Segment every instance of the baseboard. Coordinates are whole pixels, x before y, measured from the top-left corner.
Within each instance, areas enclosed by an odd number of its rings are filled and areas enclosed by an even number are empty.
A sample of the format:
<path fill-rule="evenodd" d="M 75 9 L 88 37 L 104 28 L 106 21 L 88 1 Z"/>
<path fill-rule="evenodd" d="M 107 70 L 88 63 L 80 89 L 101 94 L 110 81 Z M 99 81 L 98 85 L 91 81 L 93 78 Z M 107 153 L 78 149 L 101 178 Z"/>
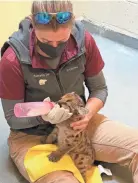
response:
<path fill-rule="evenodd" d="M 106 28 L 104 26 L 100 26 L 93 23 L 84 19 L 80 20 L 82 21 L 86 29 L 87 30 L 91 33 L 93 34 L 97 34 L 101 36 L 109 39 L 122 44 L 126 46 L 130 47 L 134 49 L 138 49 L 138 39 L 127 35 L 123 34 L 119 32 L 114 31 Z"/>

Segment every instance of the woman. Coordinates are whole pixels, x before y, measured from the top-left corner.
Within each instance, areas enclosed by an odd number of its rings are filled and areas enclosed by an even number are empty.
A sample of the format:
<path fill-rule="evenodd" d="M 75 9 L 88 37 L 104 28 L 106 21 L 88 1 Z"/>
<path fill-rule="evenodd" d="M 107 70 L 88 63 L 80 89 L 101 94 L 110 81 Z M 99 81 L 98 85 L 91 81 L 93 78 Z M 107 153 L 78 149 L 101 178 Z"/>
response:
<path fill-rule="evenodd" d="M 69 112 L 62 109 L 58 105 L 47 115 L 36 117 L 19 119 L 14 116 L 13 109 L 15 104 L 20 102 L 41 101 L 48 97 L 53 101 L 57 101 L 63 94 L 74 91 L 80 95 L 85 102 L 84 87 L 84 81 L 89 91 L 89 97 L 85 104 L 90 112 L 79 121 L 72 124 L 73 130 L 84 130 L 88 125 L 92 126 L 93 121 L 96 120 L 98 127 L 92 140 L 96 153 L 96 160 L 114 163 L 118 163 L 121 165 L 128 165 L 133 174 L 134 183 L 138 183 L 138 132 L 117 122 L 112 121 L 97 113 L 105 104 L 107 96 L 107 87 L 102 70 L 104 66 L 104 63 L 94 40 L 90 33 L 85 30 L 80 22 L 75 21 L 72 5 L 70 1 L 35 1 L 32 5 L 32 13 L 30 17 L 23 20 L 19 26 L 19 30 L 10 37 L 9 41 L 5 43 L 2 49 L 2 56 L 0 68 L 1 79 L 0 82 L 0 96 L 2 99 L 2 104 L 5 117 L 11 129 L 11 132 L 8 140 L 10 155 L 22 175 L 31 183 L 24 167 L 23 162 L 25 155 L 29 148 L 39 144 L 42 136 L 51 133 L 53 126 L 57 121 L 62 121 L 70 117 Z M 37 183 L 52 182 L 60 182 L 73 183 L 78 182 L 71 173 L 63 171 L 58 171 L 45 176 L 38 180 Z"/>

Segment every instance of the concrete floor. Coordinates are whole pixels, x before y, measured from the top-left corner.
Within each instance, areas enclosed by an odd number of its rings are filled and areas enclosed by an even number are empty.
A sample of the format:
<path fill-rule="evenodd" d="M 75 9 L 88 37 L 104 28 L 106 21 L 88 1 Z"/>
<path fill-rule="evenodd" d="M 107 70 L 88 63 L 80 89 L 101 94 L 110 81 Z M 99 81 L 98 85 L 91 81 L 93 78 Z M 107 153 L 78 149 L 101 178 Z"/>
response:
<path fill-rule="evenodd" d="M 138 118 L 137 114 L 138 110 L 137 104 L 138 94 L 138 51 L 132 49 L 106 39 L 96 35 L 93 35 L 101 52 L 103 58 L 105 62 L 105 66 L 104 71 L 108 86 L 109 90 L 109 96 L 106 104 L 102 112 L 103 113 L 112 119 L 118 120 L 123 123 L 136 127 L 138 127 Z M 0 147 L 0 182 L 3 183 L 20 183 L 26 182 L 19 176 L 8 157 L 8 151 L 6 139 L 8 138 L 9 128 L 4 118 L 1 106 L 0 107 Z M 114 166 L 109 165 L 112 169 L 114 175 L 112 179 L 108 178 L 104 179 L 106 183 L 131 183 L 132 181 L 127 171 L 122 168 Z M 85 94 L 88 95 L 88 93 Z M 8 175 L 5 174 L 8 173 Z"/>
<path fill-rule="evenodd" d="M 105 62 L 105 65 L 104 72 L 108 87 L 109 93 L 109 95 L 105 106 L 103 110 L 101 111 L 106 115 L 107 115 L 112 119 L 118 120 L 129 125 L 136 127 L 138 127 L 138 114 L 137 116 L 138 110 L 137 104 L 138 94 L 138 80 L 137 82 L 138 74 L 138 50 L 134 50 L 130 48 L 124 46 L 120 44 L 114 42 L 105 38 L 103 38 L 97 35 L 93 35 L 95 39 L 100 50 L 102 56 Z"/>

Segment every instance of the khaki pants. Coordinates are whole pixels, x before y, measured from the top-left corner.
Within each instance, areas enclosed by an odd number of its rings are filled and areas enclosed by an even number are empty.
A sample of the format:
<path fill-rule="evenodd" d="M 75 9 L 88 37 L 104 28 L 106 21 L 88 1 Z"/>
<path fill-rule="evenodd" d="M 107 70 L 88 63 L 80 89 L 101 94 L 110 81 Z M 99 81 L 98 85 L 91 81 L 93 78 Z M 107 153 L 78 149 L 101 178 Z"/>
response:
<path fill-rule="evenodd" d="M 137 130 L 115 121 L 112 121 L 100 115 L 96 118 L 97 123 L 99 124 L 93 137 L 92 138 L 93 147 L 95 148 L 96 154 L 96 160 L 101 161 L 112 163 L 117 163 L 124 166 L 128 166 L 132 172 L 133 176 L 134 183 L 138 183 L 138 130 Z M 10 153 L 10 155 L 17 167 L 21 174 L 30 182 L 29 178 L 23 164 L 23 162 L 25 155 L 29 148 L 30 148 L 41 143 L 40 140 L 41 136 L 29 135 L 19 132 L 11 132 L 8 141 Z M 47 175 L 36 181 L 36 183 L 78 183 L 78 182 L 73 175 L 69 172 L 62 171 L 58 171 Z"/>

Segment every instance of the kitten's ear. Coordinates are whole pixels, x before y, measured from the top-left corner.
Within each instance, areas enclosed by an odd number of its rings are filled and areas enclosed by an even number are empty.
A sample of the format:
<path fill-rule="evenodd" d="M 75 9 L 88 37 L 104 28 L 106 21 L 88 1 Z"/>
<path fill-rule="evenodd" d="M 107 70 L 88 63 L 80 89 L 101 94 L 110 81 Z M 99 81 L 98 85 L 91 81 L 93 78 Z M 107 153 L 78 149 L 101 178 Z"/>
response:
<path fill-rule="evenodd" d="M 78 107 L 77 109 L 79 114 L 81 115 L 85 115 L 89 112 L 88 109 L 87 109 L 83 107 Z"/>

